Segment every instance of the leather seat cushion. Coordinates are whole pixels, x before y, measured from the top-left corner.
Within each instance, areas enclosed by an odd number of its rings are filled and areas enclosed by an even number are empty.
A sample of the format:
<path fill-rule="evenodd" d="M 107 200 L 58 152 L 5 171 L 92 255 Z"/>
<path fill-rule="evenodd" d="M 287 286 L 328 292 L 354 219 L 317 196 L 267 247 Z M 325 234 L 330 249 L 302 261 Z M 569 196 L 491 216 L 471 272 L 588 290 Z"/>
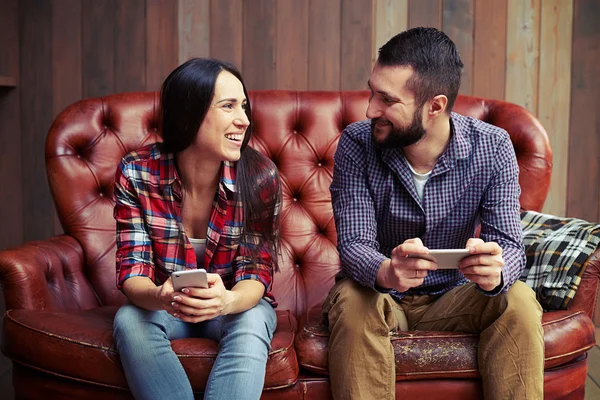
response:
<path fill-rule="evenodd" d="M 443 378 L 479 378 L 477 356 L 478 335 L 472 334 L 449 332 L 408 331 L 395 334 L 391 337 L 396 359 L 396 380 L 432 379 Z M 543 322 L 545 345 L 545 370 L 564 364 L 581 356 L 595 344 L 595 331 L 592 321 L 582 312 L 559 311 L 550 313 L 544 313 Z M 329 331 L 323 320 L 320 308 L 314 308 L 310 310 L 307 324 L 299 333 L 296 339 L 296 349 L 301 367 L 321 375 L 328 375 L 328 358 L 327 349 L 329 337 Z"/>
<path fill-rule="evenodd" d="M 15 362 L 56 375 L 106 386 L 127 389 L 127 384 L 118 354 L 115 348 L 112 332 L 113 319 L 118 307 L 100 307 L 90 310 L 70 313 L 21 309 L 14 309 L 7 311 L 3 327 L 3 352 Z M 265 389 L 292 386 L 296 381 L 299 373 L 296 354 L 294 349 L 295 321 L 289 311 L 277 311 L 278 326 L 273 338 L 267 366 Z M 181 339 L 172 342 L 172 348 L 179 357 L 195 391 L 203 391 L 209 374 L 217 354 L 218 344 L 210 339 Z M 9 348 L 4 343 L 11 343 Z"/>

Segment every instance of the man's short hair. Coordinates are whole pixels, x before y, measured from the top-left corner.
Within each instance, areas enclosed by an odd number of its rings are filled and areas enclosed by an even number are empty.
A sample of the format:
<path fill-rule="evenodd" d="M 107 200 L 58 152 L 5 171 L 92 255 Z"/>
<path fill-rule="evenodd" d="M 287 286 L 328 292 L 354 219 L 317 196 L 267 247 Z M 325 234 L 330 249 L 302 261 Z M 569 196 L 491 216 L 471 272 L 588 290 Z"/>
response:
<path fill-rule="evenodd" d="M 414 93 L 419 107 L 432 98 L 441 94 L 445 95 L 448 99 L 446 110 L 447 114 L 452 110 L 460 87 L 463 64 L 455 44 L 446 34 L 434 28 L 428 27 L 420 27 L 407 30 L 396 35 L 380 48 L 377 63 L 381 66 L 395 67 L 400 66 L 413 68 L 414 74 L 406 83 L 406 88 Z"/>

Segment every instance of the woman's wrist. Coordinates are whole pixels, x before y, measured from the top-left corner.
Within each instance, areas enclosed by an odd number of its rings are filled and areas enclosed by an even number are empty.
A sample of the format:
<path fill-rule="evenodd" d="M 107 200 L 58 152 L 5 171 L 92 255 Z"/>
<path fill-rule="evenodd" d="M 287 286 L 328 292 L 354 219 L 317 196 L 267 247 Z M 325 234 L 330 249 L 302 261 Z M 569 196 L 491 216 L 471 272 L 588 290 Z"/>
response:
<path fill-rule="evenodd" d="M 239 296 L 239 293 L 230 290 L 226 290 L 225 293 L 224 297 L 224 301 L 223 314 L 226 315 L 231 313 L 235 309 L 235 305 Z"/>

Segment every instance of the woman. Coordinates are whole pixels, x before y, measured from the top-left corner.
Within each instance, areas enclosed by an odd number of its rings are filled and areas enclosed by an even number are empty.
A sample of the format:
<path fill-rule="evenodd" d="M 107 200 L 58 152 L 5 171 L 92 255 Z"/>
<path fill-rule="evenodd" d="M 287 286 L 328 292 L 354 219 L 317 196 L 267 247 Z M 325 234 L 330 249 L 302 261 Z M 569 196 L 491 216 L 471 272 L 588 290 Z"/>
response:
<path fill-rule="evenodd" d="M 180 362 L 170 346 L 170 340 L 193 337 L 210 338 L 219 342 L 219 351 L 205 390 L 205 399 L 258 399 L 262 391 L 270 342 L 276 326 L 275 301 L 269 292 L 276 263 L 281 188 L 277 171 L 272 162 L 248 146 L 251 135 L 251 112 L 246 89 L 238 71 L 230 64 L 210 59 L 193 59 L 176 68 L 167 78 L 161 88 L 160 111 L 163 142 L 134 151 L 122 159 L 116 175 L 115 189 L 117 232 L 117 285 L 131 302 L 118 310 L 114 323 L 114 337 L 131 391 L 137 399 L 193 399 L 192 388 Z M 208 272 L 208 288 L 189 287 L 175 293 L 170 276 L 171 272 L 204 267 Z"/>

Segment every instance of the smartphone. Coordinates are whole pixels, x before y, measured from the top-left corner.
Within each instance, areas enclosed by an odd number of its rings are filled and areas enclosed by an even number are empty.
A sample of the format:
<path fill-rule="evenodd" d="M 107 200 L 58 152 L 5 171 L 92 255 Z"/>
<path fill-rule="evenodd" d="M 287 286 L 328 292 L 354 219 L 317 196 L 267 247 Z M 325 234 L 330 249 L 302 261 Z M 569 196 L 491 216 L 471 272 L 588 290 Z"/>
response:
<path fill-rule="evenodd" d="M 182 291 L 180 290 L 187 287 L 202 288 L 208 288 L 207 273 L 205 269 L 196 269 L 192 270 L 175 271 L 171 273 L 172 283 L 175 291 Z"/>
<path fill-rule="evenodd" d="M 469 250 L 467 249 L 432 249 L 428 255 L 410 256 L 413 257 L 422 258 L 430 260 L 436 262 L 438 265 L 438 269 L 458 269 L 458 265 L 460 261 L 470 255 Z"/>

